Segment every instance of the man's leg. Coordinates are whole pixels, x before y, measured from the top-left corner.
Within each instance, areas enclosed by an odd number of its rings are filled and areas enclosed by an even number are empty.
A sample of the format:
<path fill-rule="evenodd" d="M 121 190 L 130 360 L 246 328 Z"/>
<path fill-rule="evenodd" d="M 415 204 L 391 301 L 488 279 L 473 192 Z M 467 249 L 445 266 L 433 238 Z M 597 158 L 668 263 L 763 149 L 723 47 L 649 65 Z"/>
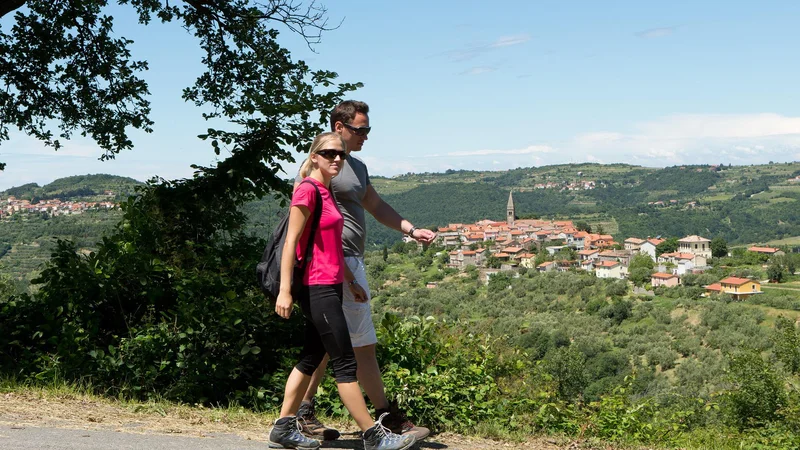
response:
<path fill-rule="evenodd" d="M 362 259 L 349 257 L 346 262 L 357 281 L 364 289 L 368 303 L 356 303 L 346 288 L 343 297 L 343 310 L 347 323 L 357 363 L 357 376 L 359 383 L 376 409 L 376 417 L 380 418 L 382 414 L 388 412 L 388 417 L 383 421 L 383 425 L 398 434 L 412 433 L 418 441 L 426 438 L 430 432 L 427 428 L 417 427 L 406 418 L 396 405 L 390 404 L 387 399 L 380 369 L 376 356 L 377 336 L 372 318 L 369 301 L 371 297 L 367 281 L 365 267 Z"/>
<path fill-rule="evenodd" d="M 385 409 L 389 409 L 389 403 L 385 394 L 385 389 L 376 356 L 376 343 L 361 347 L 354 347 L 355 355 L 358 366 L 357 371 L 357 375 L 359 383 L 374 406 L 376 410 Z"/>
<path fill-rule="evenodd" d="M 329 359 L 329 356 L 326 354 L 319 366 L 316 370 L 313 375 L 303 398 L 303 401 L 311 403 L 325 374 L 325 373 Z"/>
<path fill-rule="evenodd" d="M 336 440 L 341 436 L 338 430 L 325 426 L 316 416 L 314 397 L 324 376 L 329 358 L 329 355 L 326 354 L 321 363 L 317 368 L 311 378 L 307 389 L 297 412 L 302 433 L 309 437 L 322 440 Z"/>

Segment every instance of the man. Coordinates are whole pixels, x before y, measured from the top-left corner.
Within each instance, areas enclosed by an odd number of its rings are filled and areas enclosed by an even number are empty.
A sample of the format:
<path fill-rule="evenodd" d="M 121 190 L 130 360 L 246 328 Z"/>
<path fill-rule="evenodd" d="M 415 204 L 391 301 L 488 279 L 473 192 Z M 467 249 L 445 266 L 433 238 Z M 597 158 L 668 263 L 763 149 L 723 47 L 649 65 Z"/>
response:
<path fill-rule="evenodd" d="M 343 243 L 345 259 L 345 284 L 343 299 L 343 308 L 358 366 L 357 373 L 358 381 L 376 409 L 376 417 L 389 412 L 382 424 L 396 434 L 413 433 L 419 442 L 430 434 L 427 428 L 414 426 L 396 406 L 387 400 L 376 355 L 377 336 L 371 316 L 369 288 L 367 284 L 364 262 L 364 253 L 366 233 L 365 210 L 386 226 L 402 232 L 423 243 L 431 243 L 437 235 L 429 230 L 417 228 L 403 218 L 379 196 L 370 183 L 367 167 L 361 160 L 352 156 L 351 152 L 361 151 L 371 129 L 369 125 L 369 108 L 366 103 L 357 101 L 344 101 L 335 107 L 331 113 L 331 130 L 341 135 L 347 146 L 346 164 L 331 183 L 335 198 L 344 217 Z M 324 426 L 315 416 L 313 399 L 326 369 L 327 357 L 315 372 L 297 415 L 302 426 L 304 434 L 318 439 L 333 440 L 339 437 L 339 431 Z M 294 187 L 301 181 L 298 174 Z"/>

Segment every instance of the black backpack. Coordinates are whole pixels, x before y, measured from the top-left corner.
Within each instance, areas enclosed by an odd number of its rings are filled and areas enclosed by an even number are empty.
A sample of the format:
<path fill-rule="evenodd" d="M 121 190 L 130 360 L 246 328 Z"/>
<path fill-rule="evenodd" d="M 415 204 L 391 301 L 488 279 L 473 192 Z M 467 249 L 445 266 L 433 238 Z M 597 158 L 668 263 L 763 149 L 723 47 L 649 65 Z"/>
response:
<path fill-rule="evenodd" d="M 256 269 L 259 286 L 266 297 L 275 303 L 280 291 L 280 264 L 288 227 L 289 213 L 287 212 L 276 227 L 265 249 L 261 259 Z M 310 183 L 316 191 L 316 205 L 310 225 L 311 227 L 305 254 L 302 261 L 295 260 L 295 264 L 292 282 L 292 291 L 302 284 L 304 273 L 312 257 L 314 240 L 322 212 L 322 198 L 318 186 L 311 181 L 305 180 L 300 183 Z"/>

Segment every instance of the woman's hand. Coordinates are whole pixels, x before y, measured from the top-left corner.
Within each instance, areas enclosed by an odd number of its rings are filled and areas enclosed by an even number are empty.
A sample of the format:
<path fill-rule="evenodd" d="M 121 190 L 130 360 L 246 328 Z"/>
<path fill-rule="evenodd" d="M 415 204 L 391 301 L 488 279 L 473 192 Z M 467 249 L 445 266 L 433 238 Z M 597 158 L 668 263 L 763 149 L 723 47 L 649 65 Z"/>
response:
<path fill-rule="evenodd" d="M 293 299 L 290 292 L 285 292 L 281 291 L 278 296 L 276 303 L 275 310 L 277 314 L 281 317 L 285 319 L 289 319 L 291 315 L 293 303 Z"/>

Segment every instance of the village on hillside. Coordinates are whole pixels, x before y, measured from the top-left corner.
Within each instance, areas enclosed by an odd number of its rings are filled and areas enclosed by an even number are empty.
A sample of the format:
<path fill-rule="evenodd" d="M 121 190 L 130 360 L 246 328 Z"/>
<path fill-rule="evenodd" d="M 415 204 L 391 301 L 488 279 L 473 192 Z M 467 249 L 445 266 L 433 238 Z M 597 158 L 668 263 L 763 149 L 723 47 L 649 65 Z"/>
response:
<path fill-rule="evenodd" d="M 579 230 L 571 220 L 562 221 L 517 219 L 512 193 L 509 193 L 506 221 L 483 220 L 470 224 L 452 223 L 438 229 L 437 243 L 449 249 L 449 267 L 463 270 L 470 266 L 481 267 L 487 278 L 498 272 L 522 267 L 543 272 L 577 269 L 593 272 L 598 278 L 627 279 L 630 261 L 638 254 L 645 254 L 651 258 L 656 270 L 651 277 L 651 287 L 671 287 L 680 285 L 683 275 L 701 273 L 708 269 L 712 255 L 711 240 L 695 234 L 678 239 L 678 250 L 658 255 L 656 249 L 665 239 L 629 237 L 621 243 L 615 242 L 611 235 Z M 730 294 L 738 300 L 761 292 L 761 282 L 745 278 L 729 277 L 705 287 L 707 294 L 721 293 Z M 768 255 L 784 254 L 780 249 L 770 247 L 750 247 L 748 251 Z"/>
<path fill-rule="evenodd" d="M 10 196 L 4 200 L 0 200 L 0 217 L 9 217 L 15 214 L 38 213 L 45 213 L 52 216 L 76 214 L 80 214 L 91 209 L 104 209 L 104 210 L 116 208 L 118 205 L 112 202 L 105 201 L 99 202 L 73 201 L 62 201 L 58 199 L 53 199 L 43 200 L 37 203 L 33 203 L 28 200 L 18 199 L 14 196 Z M 113 196 L 113 192 L 106 191 L 105 196 Z"/>

